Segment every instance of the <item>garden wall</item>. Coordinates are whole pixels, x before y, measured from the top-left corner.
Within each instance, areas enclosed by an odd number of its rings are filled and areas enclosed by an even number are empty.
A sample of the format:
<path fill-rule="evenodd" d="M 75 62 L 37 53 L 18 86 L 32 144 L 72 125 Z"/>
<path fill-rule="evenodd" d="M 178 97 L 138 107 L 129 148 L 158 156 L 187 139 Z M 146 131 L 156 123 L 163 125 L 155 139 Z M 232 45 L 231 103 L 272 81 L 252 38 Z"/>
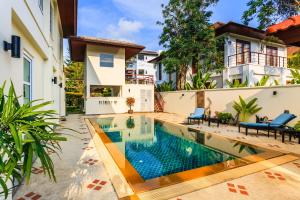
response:
<path fill-rule="evenodd" d="M 268 116 L 269 118 L 273 118 L 277 116 L 285 110 L 288 110 L 298 116 L 298 120 L 300 120 L 300 85 L 292 85 L 290 86 L 259 87 L 253 88 L 222 89 L 205 90 L 204 94 L 205 104 L 205 109 L 210 109 L 213 114 L 215 111 L 222 112 L 230 112 L 234 114 L 236 113 L 232 107 L 234 101 L 238 101 L 238 97 L 241 96 L 245 99 L 249 100 L 253 98 L 258 98 L 257 104 L 263 108 L 258 114 Z M 178 91 L 174 92 L 166 92 L 162 93 L 165 103 L 164 111 L 166 112 L 175 113 L 186 116 L 193 111 L 196 106 L 197 99 L 196 91 Z"/>

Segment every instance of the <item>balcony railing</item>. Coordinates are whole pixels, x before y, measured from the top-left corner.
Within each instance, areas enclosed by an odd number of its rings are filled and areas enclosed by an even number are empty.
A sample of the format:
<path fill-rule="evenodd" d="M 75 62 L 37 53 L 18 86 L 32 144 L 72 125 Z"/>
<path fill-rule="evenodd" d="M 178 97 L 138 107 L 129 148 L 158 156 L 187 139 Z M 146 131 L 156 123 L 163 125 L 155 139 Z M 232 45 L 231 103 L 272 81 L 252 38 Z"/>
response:
<path fill-rule="evenodd" d="M 154 80 L 153 75 L 144 75 L 136 74 L 136 71 L 134 70 L 126 70 L 125 78 L 126 82 L 126 83 L 131 84 L 154 84 Z"/>
<path fill-rule="evenodd" d="M 229 67 L 240 66 L 238 65 L 249 64 L 256 64 L 264 66 L 275 67 L 287 67 L 287 59 L 286 57 L 271 55 L 263 53 L 253 52 L 243 52 L 245 53 L 241 53 L 228 56 L 227 66 Z"/>

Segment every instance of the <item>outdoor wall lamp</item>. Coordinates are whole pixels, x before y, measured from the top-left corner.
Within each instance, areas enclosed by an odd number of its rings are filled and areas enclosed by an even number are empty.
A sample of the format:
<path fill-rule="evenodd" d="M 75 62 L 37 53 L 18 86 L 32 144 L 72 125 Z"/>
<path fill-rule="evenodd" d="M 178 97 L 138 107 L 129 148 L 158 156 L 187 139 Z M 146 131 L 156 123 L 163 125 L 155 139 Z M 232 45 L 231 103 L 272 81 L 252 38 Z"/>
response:
<path fill-rule="evenodd" d="M 273 91 L 273 95 L 276 96 L 278 94 L 277 91 Z"/>
<path fill-rule="evenodd" d="M 131 90 L 129 88 L 128 90 L 129 94 Z"/>
<path fill-rule="evenodd" d="M 57 84 L 57 77 L 53 77 L 52 82 L 55 84 Z"/>
<path fill-rule="evenodd" d="M 4 46 L 4 50 L 7 51 L 11 50 L 11 57 L 16 58 L 20 58 L 20 45 L 21 47 L 20 37 L 18 36 L 12 35 L 11 39 L 11 43 L 10 43 L 6 41 L 3 42 Z"/>
<path fill-rule="evenodd" d="M 186 95 L 182 93 L 182 97 Z"/>
<path fill-rule="evenodd" d="M 60 82 L 59 87 L 62 88 L 63 84 L 61 83 Z"/>

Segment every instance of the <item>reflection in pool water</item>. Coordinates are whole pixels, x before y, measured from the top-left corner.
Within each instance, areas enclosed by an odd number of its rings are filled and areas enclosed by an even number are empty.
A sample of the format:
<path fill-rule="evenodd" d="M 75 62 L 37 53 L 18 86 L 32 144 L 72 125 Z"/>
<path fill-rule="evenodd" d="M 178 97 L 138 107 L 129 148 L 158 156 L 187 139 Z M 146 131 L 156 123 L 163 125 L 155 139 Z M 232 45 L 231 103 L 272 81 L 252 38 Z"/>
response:
<path fill-rule="evenodd" d="M 206 166 L 210 166 L 221 162 L 225 168 L 234 165 L 235 159 L 244 157 L 255 154 L 262 153 L 263 150 L 252 147 L 242 144 L 237 144 L 236 142 L 217 136 L 188 130 L 188 128 L 183 126 L 178 126 L 167 123 L 156 121 L 154 119 L 143 116 L 137 116 L 131 117 L 120 116 L 108 118 L 98 118 L 97 122 L 104 132 L 123 154 L 140 175 L 146 180 L 171 174 Z"/>

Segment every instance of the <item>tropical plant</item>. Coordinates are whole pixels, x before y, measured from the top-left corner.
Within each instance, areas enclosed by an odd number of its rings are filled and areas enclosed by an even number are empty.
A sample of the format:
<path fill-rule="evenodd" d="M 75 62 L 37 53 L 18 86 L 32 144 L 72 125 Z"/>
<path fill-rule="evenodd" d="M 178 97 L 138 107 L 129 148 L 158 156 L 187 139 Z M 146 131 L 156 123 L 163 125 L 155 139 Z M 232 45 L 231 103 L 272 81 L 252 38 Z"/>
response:
<path fill-rule="evenodd" d="M 268 83 L 270 76 L 271 75 L 264 75 L 261 79 L 261 80 L 256 83 L 255 86 L 266 86 L 267 82 Z"/>
<path fill-rule="evenodd" d="M 247 79 L 243 82 L 241 82 L 237 79 L 234 79 L 232 82 L 228 80 L 226 80 L 226 83 L 227 87 L 232 88 L 238 88 L 247 87 L 248 85 L 248 78 L 245 78 Z"/>
<path fill-rule="evenodd" d="M 12 179 L 16 179 L 20 182 L 22 177 L 24 176 L 27 183 L 29 182 L 31 174 L 31 169 L 35 158 L 38 158 L 45 173 L 52 180 L 56 180 L 53 163 L 47 151 L 56 152 L 60 150 L 59 141 L 64 141 L 67 139 L 55 131 L 55 127 L 60 126 L 52 121 L 55 119 L 55 110 L 42 110 L 47 106 L 53 102 L 48 102 L 38 103 L 40 100 L 31 101 L 22 105 L 20 104 L 12 82 L 6 96 L 4 93 L 5 89 L 5 82 L 0 89 L 0 171 L 0 184 L 2 189 L 1 193 L 7 197 L 11 188 L 7 186 L 9 182 L 13 182 Z"/>
<path fill-rule="evenodd" d="M 198 70 L 195 76 L 191 75 L 192 85 L 189 85 L 191 84 L 187 82 L 185 86 L 185 89 L 188 90 L 195 89 L 193 90 L 202 89 L 211 89 L 216 88 L 216 84 L 217 85 L 215 81 L 212 81 L 212 78 L 210 73 L 205 73 L 205 74 L 200 70 Z"/>
<path fill-rule="evenodd" d="M 239 121 L 246 122 L 248 121 L 250 117 L 262 109 L 263 108 L 259 107 L 258 106 L 256 103 L 258 99 L 256 98 L 253 99 L 248 102 L 246 102 L 240 95 L 239 98 L 239 102 L 234 101 L 233 106 L 233 107 L 237 113 L 238 117 L 239 117 Z"/>
<path fill-rule="evenodd" d="M 174 82 L 170 81 L 168 82 L 164 82 L 160 84 L 159 84 L 156 86 L 156 90 L 160 92 L 172 91 L 174 90 L 173 83 Z"/>
<path fill-rule="evenodd" d="M 132 108 L 131 110 L 132 106 L 134 106 L 135 100 L 136 99 L 132 97 L 128 97 L 126 100 L 127 105 L 130 107 L 130 110 L 128 110 L 132 112 Z"/>
<path fill-rule="evenodd" d="M 289 55 L 288 62 L 288 67 L 294 69 L 300 69 L 300 51 L 296 53 L 290 56 Z"/>
<path fill-rule="evenodd" d="M 300 131 L 300 121 L 298 121 L 294 126 L 294 128 L 298 131 Z"/>
<path fill-rule="evenodd" d="M 291 68 L 290 72 L 291 71 L 293 77 L 292 82 L 292 84 L 300 84 L 300 73 L 297 69 L 293 70 Z"/>
<path fill-rule="evenodd" d="M 217 113 L 217 116 L 221 123 L 226 124 L 227 124 L 232 120 L 234 119 L 231 113 L 225 112 L 221 112 Z"/>
<path fill-rule="evenodd" d="M 162 13 L 163 17 L 163 22 L 158 22 L 158 24 L 163 26 L 163 31 L 160 37 L 160 44 L 166 49 L 165 53 L 165 57 L 163 60 L 163 64 L 169 68 L 168 71 L 176 72 L 176 89 L 180 90 L 184 89 L 187 72 L 191 64 L 198 67 L 207 69 L 215 66 L 216 48 L 216 42 L 214 29 L 209 21 L 212 14 L 209 8 L 218 2 L 218 0 L 191 0 L 187 1 L 177 0 L 170 0 L 167 5 L 163 5 L 163 9 Z"/>
<path fill-rule="evenodd" d="M 244 24 L 248 25 L 250 21 L 251 21 L 256 18 L 259 23 L 258 29 L 264 29 L 271 25 L 276 23 L 279 20 L 290 17 L 291 16 L 299 14 L 299 10 L 300 4 L 299 0 L 249 0 L 247 4 L 248 8 L 244 13 L 242 17 L 243 21 Z"/>

